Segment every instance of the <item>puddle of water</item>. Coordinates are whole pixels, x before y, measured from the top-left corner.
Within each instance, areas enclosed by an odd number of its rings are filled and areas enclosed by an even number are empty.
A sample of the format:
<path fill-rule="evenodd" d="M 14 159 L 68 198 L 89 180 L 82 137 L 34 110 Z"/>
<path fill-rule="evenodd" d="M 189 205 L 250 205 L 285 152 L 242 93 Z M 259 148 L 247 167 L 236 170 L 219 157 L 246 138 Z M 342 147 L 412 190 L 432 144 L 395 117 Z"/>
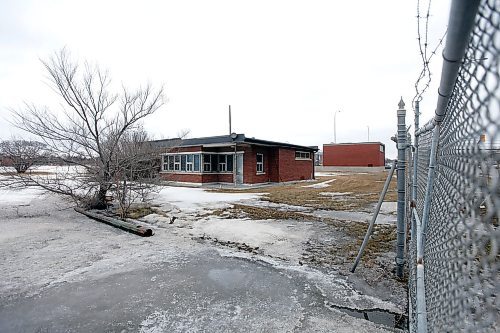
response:
<path fill-rule="evenodd" d="M 349 315 L 358 318 L 364 319 L 375 323 L 384 325 L 393 328 L 408 330 L 408 324 L 409 324 L 407 315 L 394 313 L 384 310 L 379 309 L 363 310 L 353 309 L 345 307 L 336 306 L 331 304 L 328 304 L 329 307 L 336 309 Z"/>
<path fill-rule="evenodd" d="M 208 273 L 208 277 L 215 282 L 221 286 L 227 289 L 236 289 L 240 288 L 245 287 L 246 283 L 245 284 L 247 274 L 246 274 L 240 270 L 236 269 L 210 269 Z"/>

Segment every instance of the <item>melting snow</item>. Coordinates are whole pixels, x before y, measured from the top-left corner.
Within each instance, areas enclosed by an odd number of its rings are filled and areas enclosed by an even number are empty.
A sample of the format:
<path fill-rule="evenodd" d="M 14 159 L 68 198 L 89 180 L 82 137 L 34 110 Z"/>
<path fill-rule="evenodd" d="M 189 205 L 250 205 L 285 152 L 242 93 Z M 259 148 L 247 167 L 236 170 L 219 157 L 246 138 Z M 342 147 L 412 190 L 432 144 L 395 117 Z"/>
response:
<path fill-rule="evenodd" d="M 352 192 L 321 192 L 320 195 L 325 196 L 344 196 L 352 194 Z"/>
<path fill-rule="evenodd" d="M 319 183 L 303 186 L 301 187 L 308 188 L 316 188 L 316 189 L 329 187 L 330 185 L 328 184 L 336 180 L 334 179 L 330 179 L 332 180 L 329 180 Z"/>
<path fill-rule="evenodd" d="M 258 199 L 264 193 L 223 193 L 206 191 L 200 188 L 176 187 L 170 187 L 170 186 L 162 189 L 153 201 L 158 204 L 170 204 L 185 212 L 192 212 L 200 209 L 201 208 L 208 208 L 213 209 L 226 207 L 229 204 L 245 200 Z"/>

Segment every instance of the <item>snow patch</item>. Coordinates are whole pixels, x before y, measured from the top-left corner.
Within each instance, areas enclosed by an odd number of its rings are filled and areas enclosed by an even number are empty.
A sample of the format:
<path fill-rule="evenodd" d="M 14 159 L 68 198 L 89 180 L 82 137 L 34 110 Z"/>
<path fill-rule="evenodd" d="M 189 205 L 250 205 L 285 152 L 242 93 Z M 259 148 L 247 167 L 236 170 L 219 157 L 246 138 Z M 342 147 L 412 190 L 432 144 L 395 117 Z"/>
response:
<path fill-rule="evenodd" d="M 294 260 L 298 260 L 302 253 L 302 243 L 307 240 L 311 232 L 310 225 L 296 223 L 297 228 L 291 229 L 290 226 L 291 222 L 285 223 L 273 220 L 259 220 L 227 219 L 209 218 L 197 221 L 192 226 L 192 231 L 193 236 L 198 237 L 205 236 L 222 241 L 229 241 L 239 243 L 243 243 L 255 248 L 259 248 L 269 255 Z"/>
<path fill-rule="evenodd" d="M 173 206 L 184 212 L 193 212 L 205 208 L 217 209 L 215 208 L 224 208 L 229 206 L 229 204 L 245 200 L 257 200 L 265 193 L 225 193 L 205 191 L 204 189 L 198 188 L 176 187 L 169 186 L 164 188 L 163 188 L 153 200 L 154 203 L 162 205 L 168 203 Z"/>
<path fill-rule="evenodd" d="M 335 181 L 337 179 L 331 179 L 323 182 L 310 185 L 303 186 L 301 187 L 308 188 L 313 188 L 317 189 L 329 187 L 331 182 Z"/>
<path fill-rule="evenodd" d="M 325 196 L 332 196 L 330 197 L 339 196 L 343 196 L 350 195 L 353 193 L 351 192 L 321 192 L 320 195 Z"/>

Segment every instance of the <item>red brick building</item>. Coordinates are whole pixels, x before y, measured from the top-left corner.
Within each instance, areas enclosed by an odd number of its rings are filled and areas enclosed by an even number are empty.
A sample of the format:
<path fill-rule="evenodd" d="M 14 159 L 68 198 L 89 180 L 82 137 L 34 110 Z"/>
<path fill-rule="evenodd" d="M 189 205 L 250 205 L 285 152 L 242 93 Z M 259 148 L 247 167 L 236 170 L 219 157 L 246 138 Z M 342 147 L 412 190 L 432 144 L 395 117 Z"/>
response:
<path fill-rule="evenodd" d="M 385 165 L 385 145 L 380 142 L 364 142 L 360 143 L 351 143 L 329 144 L 323 144 L 323 166 L 343 166 L 366 167 L 377 167 Z"/>
<path fill-rule="evenodd" d="M 318 150 L 317 147 L 309 147 L 244 137 L 246 135 L 233 133 L 232 135 L 187 139 L 181 141 L 171 140 L 165 140 L 153 141 L 154 145 L 163 149 L 160 175 L 164 180 L 181 182 L 198 183 L 219 183 L 252 184 L 314 179 L 314 153 Z"/>

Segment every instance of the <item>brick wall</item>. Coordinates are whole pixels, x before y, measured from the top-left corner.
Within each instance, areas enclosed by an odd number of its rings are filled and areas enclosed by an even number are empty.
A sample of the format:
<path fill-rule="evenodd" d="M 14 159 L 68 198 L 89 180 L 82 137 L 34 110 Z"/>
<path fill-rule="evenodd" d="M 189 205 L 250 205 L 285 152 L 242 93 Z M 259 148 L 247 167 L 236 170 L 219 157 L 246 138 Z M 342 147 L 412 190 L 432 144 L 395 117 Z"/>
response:
<path fill-rule="evenodd" d="M 161 179 L 167 181 L 183 182 L 200 183 L 219 183 L 217 182 L 226 183 L 233 183 L 233 174 L 229 173 L 220 174 L 212 173 L 202 173 L 204 174 L 198 173 L 172 173 L 162 172 L 160 175 Z"/>
<path fill-rule="evenodd" d="M 270 158 L 272 155 L 272 149 L 265 147 L 263 147 L 246 145 L 242 147 L 244 152 L 243 157 L 243 182 L 249 184 L 253 184 L 270 182 L 271 180 L 270 176 L 271 176 L 269 168 L 270 166 Z M 257 174 L 257 153 L 263 154 L 263 161 L 264 163 L 263 170 L 265 172 Z"/>
<path fill-rule="evenodd" d="M 272 182 L 280 182 L 298 180 L 312 179 L 314 169 L 313 160 L 295 160 L 295 150 L 283 148 L 246 145 L 238 145 L 238 151 L 243 151 L 243 182 L 246 184 L 254 184 Z M 160 178 L 170 181 L 201 183 L 211 183 L 215 182 L 230 183 L 234 182 L 232 173 L 225 173 L 221 174 L 211 173 L 172 173 L 162 172 Z M 264 162 L 263 173 L 257 173 L 257 153 L 263 154 L 264 158 Z M 211 148 L 203 149 L 203 152 L 233 152 L 235 148 L 226 147 L 221 149 Z M 174 152 L 194 152 L 202 150 L 201 147 L 181 147 Z"/>
<path fill-rule="evenodd" d="M 378 166 L 384 166 L 385 162 L 385 153 L 380 151 L 380 143 L 366 143 L 362 144 L 333 144 L 323 145 L 323 166 L 360 166 L 364 167 L 371 166 L 375 167 Z"/>
<path fill-rule="evenodd" d="M 283 182 L 288 181 L 313 179 L 314 168 L 312 159 L 308 160 L 295 160 L 295 150 L 289 149 L 279 148 L 279 181 Z"/>
<path fill-rule="evenodd" d="M 198 183 L 202 183 L 202 174 L 192 173 L 173 173 L 161 172 L 160 175 L 161 179 L 166 181 L 185 182 Z"/>

